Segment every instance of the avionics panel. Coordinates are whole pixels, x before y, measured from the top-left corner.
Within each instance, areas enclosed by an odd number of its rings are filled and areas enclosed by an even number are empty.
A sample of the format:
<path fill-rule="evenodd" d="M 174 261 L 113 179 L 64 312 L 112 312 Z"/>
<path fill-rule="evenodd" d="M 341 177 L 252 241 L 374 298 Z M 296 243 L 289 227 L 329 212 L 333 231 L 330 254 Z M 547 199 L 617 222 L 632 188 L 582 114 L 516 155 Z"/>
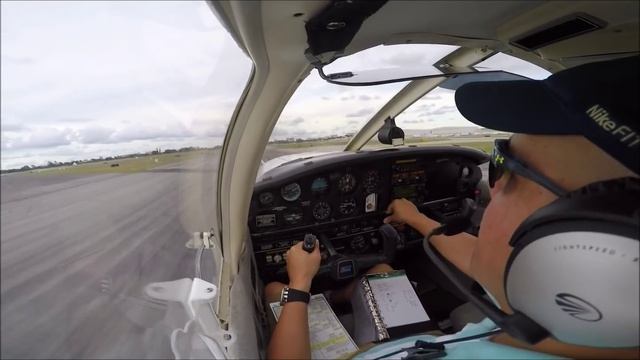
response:
<path fill-rule="evenodd" d="M 422 210 L 444 217 L 456 213 L 461 198 L 475 196 L 476 186 L 482 176 L 478 164 L 485 162 L 488 156 L 475 150 L 462 148 L 441 147 L 437 148 L 407 148 L 368 152 L 344 152 L 287 163 L 266 173 L 255 185 L 248 221 L 259 271 L 265 281 L 277 279 L 277 275 L 285 272 L 284 254 L 289 247 L 309 233 L 325 237 L 340 254 L 373 254 L 381 251 L 381 243 L 377 230 L 385 216 L 385 212 L 390 202 L 396 198 L 407 198 Z M 397 249 L 418 245 L 421 236 L 406 226 Z M 325 259 L 327 250 L 321 247 Z"/>

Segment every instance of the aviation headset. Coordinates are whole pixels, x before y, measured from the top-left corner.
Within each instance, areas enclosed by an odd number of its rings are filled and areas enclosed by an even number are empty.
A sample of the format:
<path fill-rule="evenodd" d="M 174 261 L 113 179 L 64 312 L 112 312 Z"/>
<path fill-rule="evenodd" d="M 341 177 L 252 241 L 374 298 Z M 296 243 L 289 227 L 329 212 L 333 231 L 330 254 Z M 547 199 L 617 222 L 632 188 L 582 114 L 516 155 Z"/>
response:
<path fill-rule="evenodd" d="M 432 231 L 424 242 L 425 251 L 437 267 L 486 315 L 511 336 L 532 344 L 540 341 L 550 335 L 560 341 L 577 345 L 612 348 L 638 347 L 640 342 L 639 297 L 640 269 L 639 264 L 640 238 L 640 178 L 621 178 L 590 184 L 569 193 L 533 213 L 515 231 L 509 243 L 513 248 L 505 269 L 504 286 L 507 300 L 514 313 L 507 314 L 483 297 L 464 286 L 459 274 L 429 244 L 429 237 L 439 234 L 453 235 L 466 227 L 460 223 L 444 225 Z"/>

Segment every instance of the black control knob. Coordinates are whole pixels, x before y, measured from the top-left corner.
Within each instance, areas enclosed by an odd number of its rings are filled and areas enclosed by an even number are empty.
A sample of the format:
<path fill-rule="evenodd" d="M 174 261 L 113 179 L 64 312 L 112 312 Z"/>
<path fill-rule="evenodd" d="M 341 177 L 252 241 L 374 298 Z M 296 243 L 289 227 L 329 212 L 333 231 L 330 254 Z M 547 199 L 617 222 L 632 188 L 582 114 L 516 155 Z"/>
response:
<path fill-rule="evenodd" d="M 305 234 L 305 236 L 303 242 L 303 247 L 302 245 L 303 250 L 304 250 L 309 253 L 313 252 L 317 241 L 317 237 L 315 235 L 308 233 L 310 234 Z"/>

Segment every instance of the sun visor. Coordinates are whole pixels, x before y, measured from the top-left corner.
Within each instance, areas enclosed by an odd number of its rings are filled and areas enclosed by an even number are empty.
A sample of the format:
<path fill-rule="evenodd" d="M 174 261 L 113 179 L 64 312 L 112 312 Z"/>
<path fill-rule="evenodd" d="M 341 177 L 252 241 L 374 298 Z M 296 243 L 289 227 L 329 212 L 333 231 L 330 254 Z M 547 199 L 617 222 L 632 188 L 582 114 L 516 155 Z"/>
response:
<path fill-rule="evenodd" d="M 318 56 L 324 53 L 331 52 L 342 52 L 349 44 L 353 39 L 360 28 L 364 20 L 380 9 L 388 0 L 334 0 L 323 10 L 307 22 L 305 26 L 309 48 L 306 51 L 307 56 L 311 58 L 316 65 L 326 64 L 334 60 L 331 58 L 324 62 L 319 60 Z"/>

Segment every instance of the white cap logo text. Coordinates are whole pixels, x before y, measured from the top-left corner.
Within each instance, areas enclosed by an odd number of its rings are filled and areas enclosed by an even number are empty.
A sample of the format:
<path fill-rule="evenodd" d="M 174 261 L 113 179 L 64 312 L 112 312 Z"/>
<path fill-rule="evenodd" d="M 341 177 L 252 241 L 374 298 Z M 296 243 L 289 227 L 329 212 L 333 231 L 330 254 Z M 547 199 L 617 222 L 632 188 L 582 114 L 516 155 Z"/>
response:
<path fill-rule="evenodd" d="M 625 125 L 618 126 L 616 122 L 610 118 L 608 111 L 599 105 L 597 104 L 587 109 L 586 114 L 598 124 L 603 129 L 612 135 L 620 138 L 619 141 L 629 147 L 632 147 L 640 143 L 640 135 L 627 126 Z"/>

